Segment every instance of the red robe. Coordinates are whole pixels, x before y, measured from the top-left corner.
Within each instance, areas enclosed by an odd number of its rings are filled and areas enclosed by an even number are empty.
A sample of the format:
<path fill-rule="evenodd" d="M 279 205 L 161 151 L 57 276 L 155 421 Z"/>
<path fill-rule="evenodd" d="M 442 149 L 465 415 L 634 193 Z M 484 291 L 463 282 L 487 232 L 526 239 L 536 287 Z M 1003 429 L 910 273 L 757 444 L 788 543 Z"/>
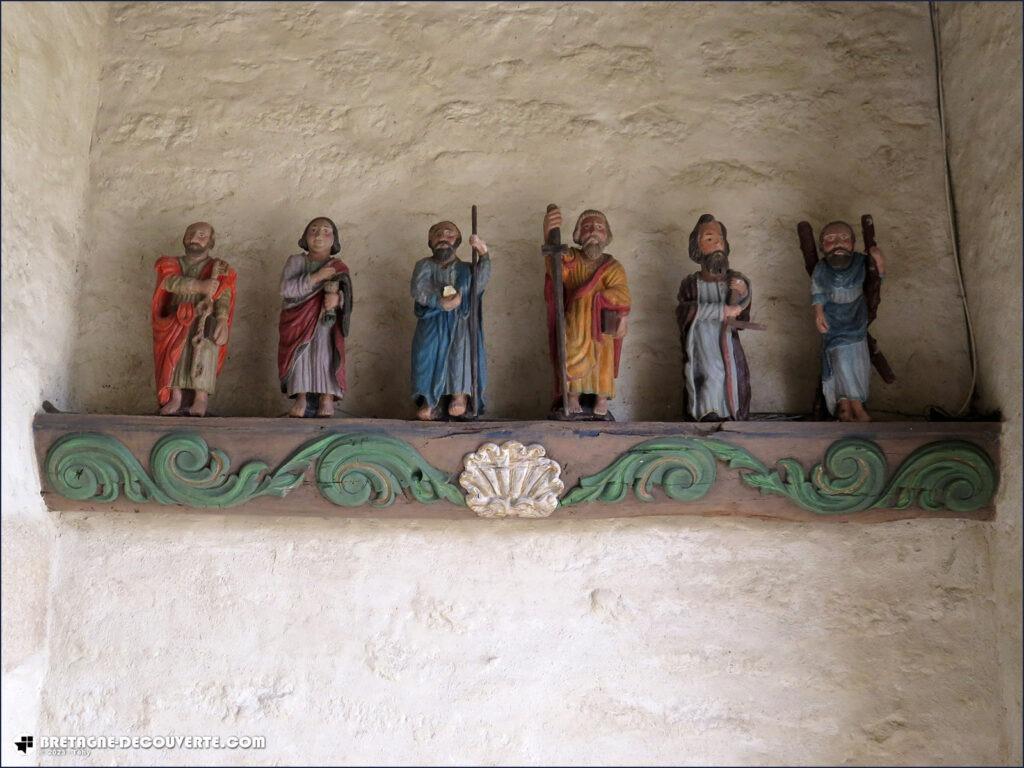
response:
<path fill-rule="evenodd" d="M 322 284 L 305 302 L 290 308 L 283 308 L 280 313 L 279 330 L 278 371 L 283 393 L 287 391 L 286 379 L 298 350 L 311 342 L 322 313 L 325 293 Z M 331 329 L 331 336 L 334 353 L 332 357 L 332 374 L 342 392 L 347 392 L 345 357 L 345 336 L 342 328 L 344 308 L 338 308 L 336 320 Z M 331 259 L 324 265 L 334 268 L 339 275 L 348 275 L 349 269 L 340 259 Z"/>
<path fill-rule="evenodd" d="M 162 256 L 157 261 L 155 267 L 157 275 L 156 285 L 151 304 L 151 320 L 153 332 L 155 376 L 159 404 L 164 405 L 171 399 L 170 384 L 184 346 L 189 341 L 189 332 L 195 316 L 194 304 L 185 303 L 172 307 L 173 294 L 162 287 L 166 278 L 182 275 L 181 263 L 178 257 Z M 218 277 L 219 287 L 211 300 L 216 301 L 227 290 L 231 290 L 228 320 L 229 334 L 233 319 L 236 297 L 236 272 L 229 267 L 226 275 Z M 200 274 L 199 279 L 209 279 L 217 259 L 210 258 Z M 218 349 L 217 375 L 221 372 L 226 357 L 227 349 L 226 344 Z"/>

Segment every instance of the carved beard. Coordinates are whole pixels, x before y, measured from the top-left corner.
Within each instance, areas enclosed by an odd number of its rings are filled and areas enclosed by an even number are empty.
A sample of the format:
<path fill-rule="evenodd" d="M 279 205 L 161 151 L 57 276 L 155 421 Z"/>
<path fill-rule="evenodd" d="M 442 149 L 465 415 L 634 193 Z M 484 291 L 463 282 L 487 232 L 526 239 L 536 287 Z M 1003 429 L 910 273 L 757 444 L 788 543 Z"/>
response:
<path fill-rule="evenodd" d="M 453 259 L 455 254 L 455 248 L 447 244 L 440 244 L 433 248 L 432 252 L 434 259 L 441 263 L 443 265 L 445 265 Z"/>
<path fill-rule="evenodd" d="M 193 256 L 198 256 L 204 254 L 208 250 L 206 246 L 201 245 L 197 243 L 190 243 L 185 246 L 186 254 Z"/>
<path fill-rule="evenodd" d="M 723 250 L 717 250 L 710 253 L 701 255 L 701 262 L 702 268 L 712 275 L 718 277 L 724 277 L 729 269 L 728 258 Z"/>
<path fill-rule="evenodd" d="M 582 247 L 583 252 L 588 259 L 596 259 L 602 255 L 603 251 L 603 244 L 601 244 L 599 240 L 592 238 L 584 243 Z"/>
<path fill-rule="evenodd" d="M 850 265 L 852 258 L 852 252 L 838 246 L 824 256 L 829 265 L 836 269 L 844 269 Z"/>

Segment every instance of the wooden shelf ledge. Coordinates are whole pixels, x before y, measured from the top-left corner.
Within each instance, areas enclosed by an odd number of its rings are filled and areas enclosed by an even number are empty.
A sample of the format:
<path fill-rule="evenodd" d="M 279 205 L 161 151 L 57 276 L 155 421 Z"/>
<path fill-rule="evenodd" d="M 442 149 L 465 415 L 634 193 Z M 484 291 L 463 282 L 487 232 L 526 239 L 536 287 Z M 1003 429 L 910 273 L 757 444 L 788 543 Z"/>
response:
<path fill-rule="evenodd" d="M 656 515 L 732 515 L 782 519 L 873 522 L 920 517 L 991 518 L 998 480 L 1000 424 L 989 422 L 875 422 L 864 424 L 782 421 L 704 423 L 507 421 L 444 423 L 365 419 L 182 418 L 40 413 L 33 425 L 44 498 L 49 509 L 92 511 L 196 510 L 375 518 L 488 518 L 505 517 L 602 518 Z"/>

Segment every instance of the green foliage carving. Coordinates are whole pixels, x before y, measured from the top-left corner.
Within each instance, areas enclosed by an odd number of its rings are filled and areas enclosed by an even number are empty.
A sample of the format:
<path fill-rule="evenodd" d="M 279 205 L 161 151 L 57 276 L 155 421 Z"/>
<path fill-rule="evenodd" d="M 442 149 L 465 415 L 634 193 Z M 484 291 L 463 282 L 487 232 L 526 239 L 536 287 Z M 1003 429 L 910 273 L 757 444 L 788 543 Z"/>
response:
<path fill-rule="evenodd" d="M 224 508 L 239 505 L 259 496 L 282 496 L 298 486 L 314 461 L 317 487 L 322 495 L 337 505 L 356 506 L 367 503 L 382 507 L 391 505 L 399 493 L 424 504 L 444 500 L 463 506 L 462 492 L 442 472 L 428 464 L 418 452 L 399 439 L 381 435 L 339 434 L 325 436 L 297 450 L 271 472 L 266 462 L 250 461 L 233 474 L 228 456 L 220 449 L 211 449 L 203 439 L 192 433 L 172 433 L 161 438 L 150 452 L 149 473 L 126 447 L 114 437 L 95 433 L 68 435 L 52 445 L 45 460 L 45 472 L 52 489 L 73 500 L 112 502 L 122 493 L 131 501 L 176 504 L 200 508 Z"/>
<path fill-rule="evenodd" d="M 808 474 L 797 460 L 783 457 L 772 470 L 743 448 L 715 439 L 696 437 L 666 437 L 643 442 L 627 451 L 601 472 L 580 479 L 579 484 L 561 499 L 562 507 L 590 501 L 620 502 L 630 490 L 642 501 L 653 501 L 652 486 L 660 486 L 668 497 L 681 502 L 701 499 L 716 482 L 716 460 L 738 470 L 744 483 L 765 493 L 785 496 L 808 511 L 823 515 L 850 514 L 873 508 L 906 508 L 916 503 L 928 511 L 970 512 L 989 504 L 996 487 L 996 470 L 988 456 L 978 447 L 965 441 L 949 440 L 932 443 L 916 449 L 888 480 L 886 456 L 875 442 L 859 438 L 845 438 L 835 442 L 827 449 L 823 462 L 814 466 Z"/>

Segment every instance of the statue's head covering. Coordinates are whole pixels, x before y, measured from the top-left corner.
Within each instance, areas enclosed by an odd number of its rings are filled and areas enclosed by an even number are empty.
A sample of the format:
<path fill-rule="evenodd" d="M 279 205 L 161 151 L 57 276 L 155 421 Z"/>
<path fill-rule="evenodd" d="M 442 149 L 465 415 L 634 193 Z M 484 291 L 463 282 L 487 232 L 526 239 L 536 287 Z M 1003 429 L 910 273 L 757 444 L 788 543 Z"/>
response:
<path fill-rule="evenodd" d="M 587 218 L 594 216 L 598 216 L 602 218 L 606 227 L 607 237 L 606 245 L 610 244 L 612 240 L 612 231 L 606 215 L 601 211 L 594 209 L 587 209 L 580 214 L 575 225 L 573 233 L 573 242 L 578 245 L 582 245 L 580 238 L 580 230 L 582 222 Z"/>
<path fill-rule="evenodd" d="M 451 221 L 444 220 L 436 223 L 429 228 L 427 242 L 429 247 L 430 247 L 433 234 L 434 234 L 435 230 L 444 226 L 449 226 L 455 230 L 457 234 L 456 240 L 453 245 L 453 249 L 457 249 L 462 241 L 461 229 Z"/>
<path fill-rule="evenodd" d="M 212 250 L 215 245 L 215 231 L 212 225 L 203 221 L 199 221 L 188 225 L 183 236 L 182 244 L 187 249 L 189 240 L 194 230 L 200 227 L 207 227 L 210 231 L 210 238 L 208 248 Z"/>
<path fill-rule="evenodd" d="M 306 233 L 311 225 L 318 221 L 325 221 L 329 223 L 333 232 L 333 241 L 330 252 L 331 255 L 335 255 L 341 252 L 341 246 L 339 232 L 337 226 L 330 217 L 319 216 L 310 220 L 304 228 L 302 235 L 298 241 L 299 247 L 304 251 L 308 252 L 309 248 L 306 239 Z"/>
<path fill-rule="evenodd" d="M 724 252 L 727 258 L 731 251 L 727 236 L 727 229 L 723 222 L 719 221 L 711 213 L 705 213 L 700 216 L 689 237 L 689 257 L 695 262 L 702 263 L 702 256 L 698 241 L 701 226 L 709 223 L 716 222 L 720 225 L 724 244 Z"/>

